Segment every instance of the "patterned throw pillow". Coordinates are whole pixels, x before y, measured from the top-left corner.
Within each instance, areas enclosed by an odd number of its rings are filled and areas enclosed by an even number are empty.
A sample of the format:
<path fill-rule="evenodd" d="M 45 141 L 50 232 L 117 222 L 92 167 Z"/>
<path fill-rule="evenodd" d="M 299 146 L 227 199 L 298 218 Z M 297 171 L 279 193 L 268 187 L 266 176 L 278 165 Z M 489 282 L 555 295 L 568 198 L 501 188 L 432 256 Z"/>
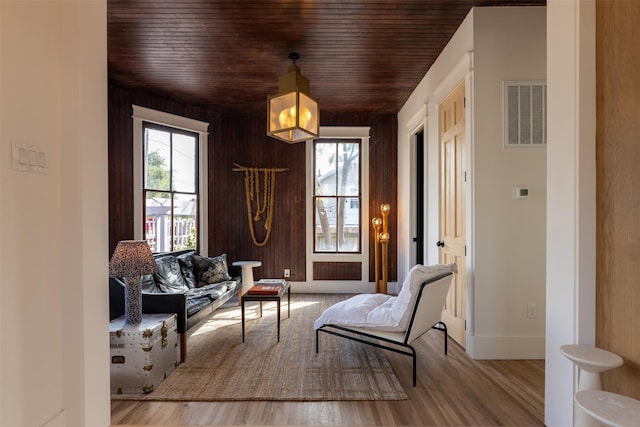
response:
<path fill-rule="evenodd" d="M 208 284 L 216 283 L 231 280 L 231 278 L 228 272 L 228 268 L 226 258 L 226 253 L 218 256 L 210 258 L 199 256 L 201 255 L 194 255 L 194 262 L 196 266 L 196 270 L 198 275 L 198 287 L 204 286 Z"/>

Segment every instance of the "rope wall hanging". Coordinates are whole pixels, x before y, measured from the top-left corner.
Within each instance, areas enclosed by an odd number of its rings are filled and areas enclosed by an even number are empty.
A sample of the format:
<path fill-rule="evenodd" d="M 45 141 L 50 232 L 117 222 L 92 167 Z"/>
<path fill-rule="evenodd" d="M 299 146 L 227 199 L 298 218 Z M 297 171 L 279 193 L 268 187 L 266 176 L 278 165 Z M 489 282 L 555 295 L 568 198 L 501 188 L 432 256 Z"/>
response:
<path fill-rule="evenodd" d="M 267 242 L 270 236 L 273 217 L 275 194 L 275 177 L 277 172 L 287 171 L 289 168 L 267 168 L 247 167 L 234 163 L 233 171 L 237 171 L 244 172 L 245 194 L 247 210 L 247 215 L 251 237 L 253 242 L 256 246 L 264 246 Z M 264 220 L 264 226 L 266 233 L 263 242 L 258 242 L 255 233 L 254 222 L 260 222 Z M 260 177 L 261 172 L 263 176 L 261 186 Z M 261 188 L 262 186 L 262 196 L 260 195 Z"/>

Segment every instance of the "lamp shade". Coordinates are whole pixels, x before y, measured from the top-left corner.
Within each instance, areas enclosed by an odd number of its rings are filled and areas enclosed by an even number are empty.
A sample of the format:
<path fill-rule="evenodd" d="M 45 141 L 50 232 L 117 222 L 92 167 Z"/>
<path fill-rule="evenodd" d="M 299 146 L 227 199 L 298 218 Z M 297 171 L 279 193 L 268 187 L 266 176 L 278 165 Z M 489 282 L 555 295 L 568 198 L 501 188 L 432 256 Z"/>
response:
<path fill-rule="evenodd" d="M 117 243 L 109 265 L 109 274 L 113 277 L 125 277 L 140 276 L 154 273 L 158 271 L 158 267 L 154 259 L 149 246 L 147 242 L 143 240 L 124 240 Z"/>
<path fill-rule="evenodd" d="M 158 267 L 154 259 L 147 241 L 126 240 L 118 242 L 111 259 L 109 267 L 109 274 L 113 277 L 120 277 L 124 278 L 126 287 L 125 292 L 125 319 L 127 323 L 136 324 L 142 322 L 142 305 L 141 282 L 141 276 L 158 272 Z"/>
<path fill-rule="evenodd" d="M 268 122 L 267 127 L 267 135 L 289 143 L 297 143 L 317 137 L 319 126 L 319 114 L 317 101 L 309 96 L 309 80 L 301 74 L 300 69 L 295 63 L 289 67 L 287 73 L 279 78 L 279 91 L 276 95 L 268 96 L 267 109 Z M 295 61 L 299 56 L 293 52 L 289 57 Z"/>

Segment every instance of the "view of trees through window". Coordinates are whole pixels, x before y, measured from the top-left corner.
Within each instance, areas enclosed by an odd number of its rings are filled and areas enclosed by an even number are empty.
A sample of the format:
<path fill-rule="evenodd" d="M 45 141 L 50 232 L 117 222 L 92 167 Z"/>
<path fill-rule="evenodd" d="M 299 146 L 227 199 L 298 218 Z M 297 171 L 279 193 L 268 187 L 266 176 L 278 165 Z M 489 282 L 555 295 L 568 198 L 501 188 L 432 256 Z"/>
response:
<path fill-rule="evenodd" d="M 360 174 L 360 141 L 346 140 L 331 140 L 322 139 L 314 141 L 314 193 L 313 197 L 314 217 L 314 251 L 332 253 L 357 253 L 361 251 L 360 232 L 361 214 L 360 209 L 361 203 Z"/>
<path fill-rule="evenodd" d="M 198 219 L 198 134 L 148 123 L 143 123 L 144 175 L 143 191 L 144 195 L 144 236 L 153 252 L 159 252 L 198 248 L 197 229 Z"/>

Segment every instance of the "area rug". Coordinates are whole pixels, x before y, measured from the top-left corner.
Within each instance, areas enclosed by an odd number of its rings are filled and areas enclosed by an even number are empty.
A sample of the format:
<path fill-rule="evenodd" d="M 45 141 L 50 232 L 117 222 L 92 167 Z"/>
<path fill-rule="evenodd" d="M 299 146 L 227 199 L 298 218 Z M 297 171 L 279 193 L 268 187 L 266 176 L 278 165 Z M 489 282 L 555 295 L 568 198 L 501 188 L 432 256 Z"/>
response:
<path fill-rule="evenodd" d="M 246 303 L 245 342 L 242 342 L 241 311 L 237 303 L 223 306 L 189 332 L 187 361 L 176 368 L 153 392 L 146 394 L 112 395 L 113 400 L 206 401 L 285 400 L 290 401 L 375 400 L 403 400 L 407 397 L 382 350 L 326 334 L 320 335 L 320 352 L 316 354 L 313 322 L 325 308 L 346 297 L 338 295 L 318 294 L 291 294 L 291 317 L 287 318 L 286 296 L 282 301 L 280 343 L 277 342 L 276 302 L 263 302 L 263 316 L 259 318 L 259 303 Z"/>

